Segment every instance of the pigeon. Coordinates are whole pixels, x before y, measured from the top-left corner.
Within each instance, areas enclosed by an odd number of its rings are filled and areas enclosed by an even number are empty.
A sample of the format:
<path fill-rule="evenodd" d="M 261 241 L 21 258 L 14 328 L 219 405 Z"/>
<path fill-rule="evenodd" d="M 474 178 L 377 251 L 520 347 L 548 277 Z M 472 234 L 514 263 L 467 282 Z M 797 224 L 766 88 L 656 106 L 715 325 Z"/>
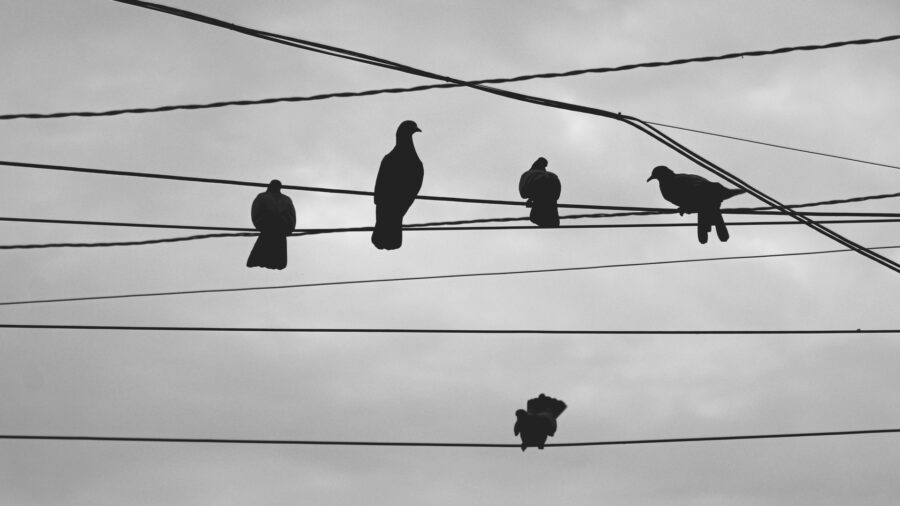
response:
<path fill-rule="evenodd" d="M 741 189 L 729 189 L 718 183 L 713 183 L 698 175 L 675 173 L 666 166 L 656 166 L 647 180 L 657 179 L 663 198 L 677 206 L 680 214 L 697 212 L 698 216 L 698 239 L 701 244 L 706 244 L 710 230 L 714 225 L 719 239 L 724 243 L 730 237 L 720 211 L 721 202 L 746 191 Z"/>
<path fill-rule="evenodd" d="M 395 250 L 402 246 L 402 220 L 414 201 L 422 185 L 424 172 L 423 165 L 416 152 L 412 139 L 413 134 L 421 131 L 414 121 L 407 120 L 402 122 L 397 129 L 395 146 L 382 160 L 376 179 L 374 191 L 374 202 L 376 206 L 376 221 L 370 241 L 379 249 Z"/>
<path fill-rule="evenodd" d="M 519 192 L 521 197 L 527 199 L 526 206 L 531 207 L 530 220 L 535 224 L 541 227 L 559 227 L 559 217 L 557 207 L 557 201 L 560 197 L 561 189 L 559 178 L 553 173 L 546 170 L 548 162 L 545 158 L 540 157 L 533 164 L 530 169 L 522 174 L 519 183 Z"/>
<path fill-rule="evenodd" d="M 548 436 L 554 436 L 557 428 L 557 419 L 567 407 L 563 401 L 549 397 L 542 393 L 536 398 L 530 399 L 527 403 L 527 410 L 520 409 L 515 412 L 517 420 L 514 426 L 514 435 L 521 436 L 521 448 L 523 452 L 528 447 L 536 447 L 542 450 L 546 442 Z"/>
<path fill-rule="evenodd" d="M 280 192 L 282 184 L 278 179 L 270 181 L 266 191 L 257 195 L 253 202 L 251 209 L 251 218 L 255 227 L 260 233 L 247 260 L 246 267 L 260 267 L 280 270 L 285 268 L 287 264 L 287 244 L 286 237 L 292 233 L 296 224 L 296 213 L 291 199 Z"/>

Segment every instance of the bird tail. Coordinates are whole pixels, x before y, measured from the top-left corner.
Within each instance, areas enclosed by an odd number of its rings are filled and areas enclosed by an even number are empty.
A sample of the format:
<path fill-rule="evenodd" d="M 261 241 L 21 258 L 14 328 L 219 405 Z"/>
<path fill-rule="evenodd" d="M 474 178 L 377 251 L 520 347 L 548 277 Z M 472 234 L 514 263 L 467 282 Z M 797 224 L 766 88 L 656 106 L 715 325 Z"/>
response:
<path fill-rule="evenodd" d="M 727 188 L 723 190 L 722 200 L 726 200 L 730 198 L 741 194 L 746 192 L 746 190 L 740 189 L 729 189 Z"/>
<path fill-rule="evenodd" d="M 260 267 L 281 270 L 285 268 L 287 264 L 287 245 L 286 236 L 279 234 L 261 233 L 258 237 L 248 257 L 246 267 Z"/>
<path fill-rule="evenodd" d="M 559 227 L 560 221 L 556 202 L 546 202 L 534 201 L 530 214 L 530 220 L 535 224 L 541 227 Z"/>
<path fill-rule="evenodd" d="M 379 249 L 394 250 L 400 248 L 402 244 L 402 216 L 383 208 L 383 206 L 376 206 L 376 221 L 371 238 L 371 243 Z"/>

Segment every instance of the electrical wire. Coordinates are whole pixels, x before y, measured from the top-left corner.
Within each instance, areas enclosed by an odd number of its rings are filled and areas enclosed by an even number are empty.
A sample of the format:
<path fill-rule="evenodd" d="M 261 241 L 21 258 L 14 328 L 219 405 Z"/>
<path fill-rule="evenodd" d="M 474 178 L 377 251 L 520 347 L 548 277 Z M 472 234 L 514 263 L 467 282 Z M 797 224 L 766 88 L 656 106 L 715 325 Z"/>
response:
<path fill-rule="evenodd" d="M 203 183 L 258 187 L 266 188 L 269 183 L 263 183 L 248 181 L 154 173 L 103 169 L 26 162 L 4 161 L 0 160 L 0 166 L 71 172 L 91 174 L 133 177 Z M 438 201 L 475 204 L 502 205 L 524 207 L 525 201 L 498 200 L 422 195 L 417 195 L 416 200 Z M 374 192 L 323 187 L 289 185 L 283 184 L 281 190 L 290 190 L 364 196 L 374 196 Z M 669 212 L 672 210 L 663 210 L 655 208 L 638 207 L 571 204 L 559 203 L 558 208 L 589 209 L 623 211 L 650 211 Z"/>
<path fill-rule="evenodd" d="M 896 169 L 900 169 L 900 166 L 893 165 L 854 158 L 787 146 L 739 137 L 675 125 L 649 121 L 646 121 L 647 124 L 668 128 L 691 132 L 705 135 L 712 136 L 770 147 L 799 152 L 849 161 L 865 164 Z"/>
<path fill-rule="evenodd" d="M 546 231 L 572 229 L 648 228 L 697 227 L 695 223 L 652 223 L 632 224 L 621 224 L 562 225 L 555 227 L 538 227 L 531 225 L 469 226 L 404 226 L 403 229 L 411 232 L 442 231 L 488 231 L 511 230 L 537 230 Z M 181 242 L 219 238 L 243 237 L 256 236 L 258 232 L 234 232 L 205 234 L 168 238 L 131 241 L 103 242 L 15 244 L 7 245 L 0 245 L 0 250 L 44 249 L 57 248 L 87 248 L 131 246 Z M 298 229 L 291 237 L 352 232 L 370 232 L 374 227 L 350 227 L 338 228 Z M 900 218 L 875 218 L 869 219 L 821 220 L 817 223 L 843 224 L 899 223 Z M 729 223 L 730 226 L 802 225 L 795 221 L 740 221 Z M 185 228 L 178 225 L 164 228 Z M 488 220 L 471 220 L 482 222 Z M 26 218 L 20 221 L 31 221 Z"/>
<path fill-rule="evenodd" d="M 215 226 L 122 222 L 14 217 L 0 217 L 0 222 L 49 224 L 55 224 L 85 226 L 104 226 L 117 227 L 195 230 L 239 232 L 256 232 L 255 228 Z M 406 224 L 406 228 L 438 227 L 475 224 L 482 223 L 500 223 L 530 221 L 530 217 L 505 217 Z M 673 210 L 669 213 L 665 213 L 661 212 L 619 213 L 603 213 L 559 216 L 559 220 L 566 220 L 647 216 L 663 214 L 673 214 L 678 211 Z M 834 217 L 876 218 L 900 218 L 900 213 L 837 212 L 804 213 L 810 215 Z M 297 229 L 296 232 L 306 234 L 343 231 L 364 231 L 362 226 L 349 229 L 317 229 L 313 228 Z M 723 214 L 756 215 L 779 215 L 782 213 L 767 211 L 737 210 L 732 211 L 722 210 Z M 857 223 L 870 221 L 848 220 L 839 220 L 834 223 Z M 758 222 L 754 224 L 776 224 L 781 222 Z M 664 224 L 653 226 L 664 226 Z"/>
<path fill-rule="evenodd" d="M 0 306 L 25 305 L 30 304 L 139 298 L 165 296 L 223 293 L 336 286 L 398 282 L 503 276 L 567 272 L 633 267 L 639 267 L 720 261 L 805 256 L 850 252 L 846 249 L 785 253 L 714 257 L 638 262 L 557 268 L 535 269 L 508 271 L 450 274 L 340 281 L 232 288 L 153 292 L 47 299 L 38 299 L 0 302 Z M 873 247 L 872 250 L 900 249 L 900 245 L 891 246 Z"/>
<path fill-rule="evenodd" d="M 191 110 L 239 106 L 261 105 L 284 102 L 296 102 L 313 101 L 334 98 L 344 98 L 423 91 L 434 89 L 458 88 L 464 85 L 452 83 L 445 83 L 403 88 L 392 88 L 351 92 L 328 93 L 309 96 L 278 97 L 252 100 L 219 101 L 210 103 L 201 103 L 118 109 L 98 111 L 5 114 L 0 116 L 0 120 L 29 119 L 47 119 L 73 117 L 96 117 L 165 112 L 180 110 Z M 505 78 L 493 78 L 468 81 L 473 84 L 498 84 L 520 82 L 537 79 L 548 79 L 625 71 L 641 68 L 651 68 L 736 59 L 784 54 L 789 52 L 831 49 L 854 45 L 864 45 L 888 42 L 900 39 L 900 35 L 890 35 L 883 37 L 840 41 L 823 44 L 784 47 L 770 50 L 745 51 L 713 56 L 695 57 L 664 61 L 647 62 L 610 67 L 604 67 L 523 75 Z M 140 6 L 140 2 L 122 2 Z M 680 128 L 675 126 L 658 124 L 672 128 Z M 864 163 L 871 162 L 849 159 Z"/>
<path fill-rule="evenodd" d="M 491 443 L 414 442 L 360 441 L 342 441 L 275 439 L 198 438 L 135 437 L 119 436 L 77 436 L 0 434 L 0 440 L 22 440 L 108 442 L 175 443 L 279 445 L 353 446 L 408 447 L 459 447 L 492 448 L 521 448 L 521 444 Z M 547 443 L 544 447 L 575 447 L 703 442 L 820 437 L 899 433 L 900 429 L 868 429 L 839 431 L 792 433 L 779 433 L 744 435 L 668 438 L 562 443 Z"/>
<path fill-rule="evenodd" d="M 351 328 L 307 327 L 303 328 L 291 327 L 223 327 L 201 326 L 148 326 L 102 325 L 48 324 L 0 324 L 0 328 L 48 330 L 100 330 L 172 332 L 232 332 L 255 333 L 292 333 L 363 334 L 474 334 L 497 335 L 833 335 L 862 334 L 900 334 L 900 329 L 811 329 L 771 330 L 759 329 L 737 330 L 654 330 L 530 329 L 445 329 L 423 328 Z"/>
<path fill-rule="evenodd" d="M 115 170 L 29 162 L 5 161 L 0 159 L 0 166 L 81 173 L 99 175 L 132 177 L 202 183 L 244 186 L 266 188 L 268 183 L 250 181 L 175 175 L 171 174 Z M 678 212 L 674 209 L 625 206 L 576 204 L 558 203 L 556 207 L 567 209 L 589 209 L 619 211 L 634 213 L 669 214 Z M 499 205 L 525 207 L 525 201 L 468 198 L 424 195 L 418 195 L 415 200 L 437 201 L 476 204 Z M 784 207 L 798 208 L 841 204 L 900 197 L 900 192 L 788 205 Z M 326 187 L 291 185 L 282 185 L 282 190 L 288 190 L 364 196 L 374 196 L 374 192 Z M 776 209 L 770 206 L 759 207 L 727 208 L 720 210 L 724 213 L 742 213 Z M 584 215 L 588 217 L 601 217 L 601 215 Z"/>
<path fill-rule="evenodd" d="M 641 131 L 691 161 L 750 194 L 764 203 L 777 209 L 821 234 L 895 272 L 900 273 L 900 264 L 889 259 L 786 207 L 775 199 L 679 143 L 654 127 L 635 117 L 591 107 L 514 92 L 503 89 L 472 83 L 362 53 L 311 41 L 241 26 L 196 13 L 153 3 L 134 0 L 112 0 L 118 2 L 154 10 L 242 33 L 246 35 L 297 48 L 394 70 L 404 73 L 457 84 L 495 95 L 527 103 L 603 117 L 625 123 Z"/>

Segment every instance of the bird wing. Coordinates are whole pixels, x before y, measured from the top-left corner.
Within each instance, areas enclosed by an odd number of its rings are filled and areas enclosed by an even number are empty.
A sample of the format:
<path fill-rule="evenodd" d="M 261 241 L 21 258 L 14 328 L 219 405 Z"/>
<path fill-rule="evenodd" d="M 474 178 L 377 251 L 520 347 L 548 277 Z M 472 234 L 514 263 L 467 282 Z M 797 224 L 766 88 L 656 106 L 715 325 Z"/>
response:
<path fill-rule="evenodd" d="M 691 174 L 675 174 L 660 185 L 661 190 L 664 198 L 680 208 L 690 211 L 695 211 L 707 200 L 711 188 L 714 184 L 700 176 Z"/>

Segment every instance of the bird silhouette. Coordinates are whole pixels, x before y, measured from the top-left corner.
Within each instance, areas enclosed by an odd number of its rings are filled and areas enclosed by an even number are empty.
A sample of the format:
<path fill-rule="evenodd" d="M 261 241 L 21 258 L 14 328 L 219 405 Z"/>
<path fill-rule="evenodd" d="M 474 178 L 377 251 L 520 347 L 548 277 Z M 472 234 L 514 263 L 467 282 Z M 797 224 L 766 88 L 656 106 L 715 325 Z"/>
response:
<path fill-rule="evenodd" d="M 546 170 L 548 162 L 545 158 L 540 157 L 533 164 L 530 169 L 521 175 L 519 183 L 519 193 L 522 198 L 528 199 L 526 206 L 531 207 L 530 220 L 535 224 L 541 227 L 559 227 L 559 218 L 557 203 L 561 193 L 561 184 L 556 174 Z"/>
<path fill-rule="evenodd" d="M 374 191 L 374 201 L 376 208 L 376 221 L 370 241 L 379 249 L 395 250 L 402 246 L 402 219 L 414 201 L 422 185 L 424 172 L 423 165 L 417 154 L 412 138 L 413 134 L 421 131 L 414 121 L 407 120 L 401 123 L 396 132 L 396 145 L 382 160 L 376 179 Z"/>
<path fill-rule="evenodd" d="M 656 166 L 647 181 L 654 179 L 658 180 L 661 193 L 664 198 L 671 203 L 676 205 L 680 214 L 689 213 L 698 213 L 697 231 L 699 242 L 704 245 L 707 241 L 709 232 L 714 225 L 718 238 L 723 242 L 727 241 L 730 237 L 720 211 L 721 203 L 725 200 L 745 192 L 745 190 L 727 188 L 719 183 L 714 183 L 698 175 L 675 173 L 666 166 Z"/>
<path fill-rule="evenodd" d="M 251 218 L 255 228 L 260 232 L 247 260 L 246 267 L 259 267 L 282 270 L 287 266 L 287 244 L 286 237 L 292 233 L 296 224 L 296 213 L 291 199 L 280 192 L 282 184 L 278 179 L 270 181 L 266 191 L 257 195 L 252 204 L 251 211 Z"/>
<path fill-rule="evenodd" d="M 549 397 L 542 393 L 536 398 L 530 399 L 527 403 L 526 410 L 520 409 L 516 411 L 516 422 L 514 426 L 514 435 L 520 436 L 522 452 L 528 447 L 536 447 L 543 450 L 548 436 L 554 436 L 557 428 L 557 419 L 567 407 L 563 401 Z"/>

